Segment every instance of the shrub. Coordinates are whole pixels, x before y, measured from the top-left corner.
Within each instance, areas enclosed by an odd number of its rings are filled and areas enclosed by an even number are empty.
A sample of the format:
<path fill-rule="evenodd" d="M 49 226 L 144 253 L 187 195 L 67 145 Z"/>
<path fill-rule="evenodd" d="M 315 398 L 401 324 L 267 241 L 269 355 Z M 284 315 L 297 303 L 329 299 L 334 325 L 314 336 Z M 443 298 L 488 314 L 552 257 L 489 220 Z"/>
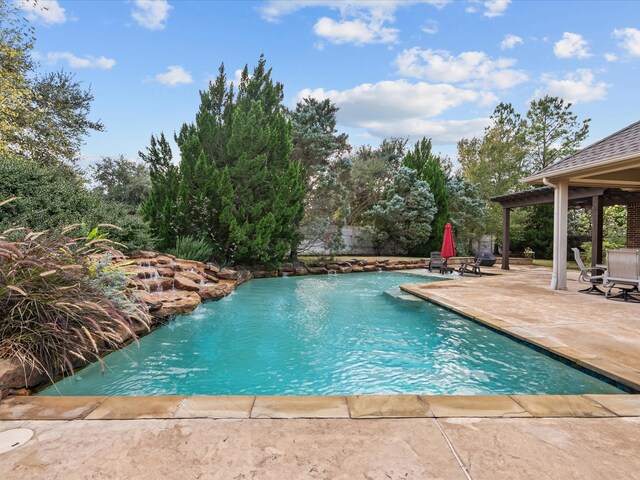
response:
<path fill-rule="evenodd" d="M 118 347 L 129 338 L 136 338 L 135 330 L 149 327 L 150 318 L 146 306 L 135 297 L 132 290 L 127 287 L 127 278 L 111 261 L 111 255 L 122 255 L 95 229 L 85 238 L 73 239 L 65 235 L 55 235 L 48 232 L 37 233 L 25 228 L 17 228 L 0 234 L 0 358 L 17 359 L 26 369 L 44 373 L 51 378 L 60 373 L 73 373 L 74 367 L 98 360 L 102 352 Z"/>
<path fill-rule="evenodd" d="M 23 226 L 38 231 L 49 229 L 58 229 L 62 226 L 77 223 L 85 223 L 93 228 L 100 223 L 117 224 L 122 230 L 112 232 L 110 238 L 122 242 L 129 250 L 153 249 L 155 243 L 147 224 L 137 212 L 135 207 L 112 201 L 105 201 L 100 195 L 88 191 L 83 182 L 75 173 L 63 166 L 42 166 L 21 157 L 0 157 L 0 198 L 19 197 L 17 201 L 12 202 L 0 210 L 0 232 L 12 227 Z"/>
<path fill-rule="evenodd" d="M 183 237 L 178 237 L 176 243 L 176 247 L 168 251 L 170 254 L 182 259 L 205 262 L 211 258 L 213 251 L 212 247 L 205 239 L 196 239 L 190 236 L 185 236 Z"/>

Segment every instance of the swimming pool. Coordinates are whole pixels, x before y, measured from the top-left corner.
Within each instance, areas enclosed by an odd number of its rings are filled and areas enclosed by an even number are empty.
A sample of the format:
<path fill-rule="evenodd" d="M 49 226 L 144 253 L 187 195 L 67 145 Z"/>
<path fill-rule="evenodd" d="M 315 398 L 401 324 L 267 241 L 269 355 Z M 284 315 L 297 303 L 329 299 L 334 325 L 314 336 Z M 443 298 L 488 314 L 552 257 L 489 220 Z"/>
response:
<path fill-rule="evenodd" d="M 105 357 L 106 369 L 103 375 L 98 364 L 94 364 L 42 391 L 40 395 L 333 395 L 376 394 L 551 394 L 622 393 L 616 387 L 449 311 L 421 300 L 413 301 L 397 294 L 397 285 L 434 280 L 407 273 L 373 272 L 356 274 L 264 279 L 248 282 L 222 301 L 203 304 L 190 315 L 178 317 L 140 340 L 139 347 L 134 344 Z"/>

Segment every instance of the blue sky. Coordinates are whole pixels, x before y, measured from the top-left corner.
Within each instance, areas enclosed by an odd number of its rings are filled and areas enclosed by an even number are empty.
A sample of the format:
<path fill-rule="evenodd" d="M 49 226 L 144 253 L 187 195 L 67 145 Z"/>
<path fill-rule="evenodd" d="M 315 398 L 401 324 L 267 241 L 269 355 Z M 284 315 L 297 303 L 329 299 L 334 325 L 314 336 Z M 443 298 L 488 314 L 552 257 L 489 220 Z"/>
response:
<path fill-rule="evenodd" d="M 41 0 L 35 10 L 24 3 L 24 13 L 35 25 L 37 42 L 34 54 L 44 70 L 61 69 L 71 72 L 95 95 L 91 116 L 104 122 L 107 132 L 91 134 L 83 148 L 84 165 L 97 157 L 123 154 L 132 159 L 147 146 L 151 134 L 172 134 L 185 122 L 193 121 L 199 102 L 198 91 L 204 89 L 223 61 L 230 78 L 247 63 L 252 68 L 263 52 L 276 80 L 285 85 L 285 103 L 292 107 L 304 95 L 332 99 L 341 109 L 338 116 L 340 130 L 347 132 L 353 145 L 376 144 L 388 136 L 409 137 L 412 142 L 424 136 L 432 138 L 436 150 L 455 158 L 455 142 L 461 138 L 481 134 L 494 107 L 501 101 L 510 102 L 523 114 L 530 99 L 547 94 L 571 100 L 580 119 L 592 118 L 588 144 L 640 119 L 640 1 L 579 2 L 489 0 L 485 1 L 282 1 L 242 2 L 170 0 L 100 1 Z"/>

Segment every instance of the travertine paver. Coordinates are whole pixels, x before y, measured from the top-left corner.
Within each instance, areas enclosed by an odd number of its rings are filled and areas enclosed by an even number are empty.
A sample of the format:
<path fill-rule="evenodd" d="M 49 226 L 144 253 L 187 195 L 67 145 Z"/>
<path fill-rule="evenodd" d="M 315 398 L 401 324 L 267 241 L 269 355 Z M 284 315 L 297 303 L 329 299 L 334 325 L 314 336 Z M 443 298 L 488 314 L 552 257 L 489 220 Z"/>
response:
<path fill-rule="evenodd" d="M 249 418 L 255 398 L 254 396 L 191 396 L 183 400 L 180 404 L 174 416 L 176 418 Z"/>
<path fill-rule="evenodd" d="M 310 397 L 282 396 L 257 396 L 251 414 L 251 418 L 348 418 L 349 414 L 345 397 L 339 396 Z"/>
<path fill-rule="evenodd" d="M 107 479 L 112 480 L 137 479 L 274 479 L 368 479 L 377 480 L 398 479 L 413 480 L 432 479 L 465 480 L 462 471 L 433 419 L 384 419 L 353 421 L 320 419 L 308 420 L 259 420 L 172 419 L 168 420 L 42 422 L 25 422 L 23 427 L 35 429 L 35 437 L 25 445 L 0 456 L 0 475 L 3 480 L 46 479 Z M 6 429 L 0 421 L 0 430 Z"/>
<path fill-rule="evenodd" d="M 471 396 L 464 396 L 453 395 L 449 396 L 422 396 L 427 401 L 435 417 L 531 417 L 531 415 L 520 405 L 508 396 L 501 395 L 497 396 L 485 396 L 481 395 Z"/>
<path fill-rule="evenodd" d="M 89 420 L 100 419 L 104 420 L 129 419 L 158 418 L 173 418 L 181 403 L 186 397 L 182 396 L 146 397 L 119 396 L 117 397 L 109 397 L 85 418 Z"/>
<path fill-rule="evenodd" d="M 536 417 L 608 417 L 615 416 L 615 414 L 601 405 L 584 397 L 576 395 L 513 395 L 512 398 L 521 405 L 532 415 Z"/>
<path fill-rule="evenodd" d="M 41 397 L 15 397 L 4 399 L 0 404 L 0 420 L 34 419 L 45 420 L 71 420 L 85 417 L 89 413 L 101 404 L 108 397 L 59 397 L 43 396 Z"/>
<path fill-rule="evenodd" d="M 351 396 L 347 397 L 349 407 L 349 411 L 352 418 L 366 418 L 393 417 L 397 418 L 408 417 L 431 417 L 433 415 L 428 404 L 424 399 L 417 395 L 368 395 L 366 396 Z"/>
<path fill-rule="evenodd" d="M 498 479 L 521 480 L 555 479 L 560 480 L 606 480 L 638 478 L 640 467 L 640 443 L 637 439 L 637 433 L 640 429 L 640 418 L 615 418 L 499 419 L 444 419 L 438 420 L 474 480 L 494 480 Z"/>
<path fill-rule="evenodd" d="M 620 416 L 640 416 L 640 395 L 616 395 L 595 394 L 591 395 L 584 395 L 585 398 L 592 400 L 602 405 L 609 410 Z"/>

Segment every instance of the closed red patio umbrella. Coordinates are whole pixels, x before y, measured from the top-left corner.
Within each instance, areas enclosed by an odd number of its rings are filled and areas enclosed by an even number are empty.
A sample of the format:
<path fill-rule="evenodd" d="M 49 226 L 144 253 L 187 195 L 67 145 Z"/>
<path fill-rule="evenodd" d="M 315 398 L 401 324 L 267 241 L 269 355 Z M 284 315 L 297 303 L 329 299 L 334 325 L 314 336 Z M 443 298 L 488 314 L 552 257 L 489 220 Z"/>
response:
<path fill-rule="evenodd" d="M 447 223 L 445 227 L 442 246 L 441 250 L 441 254 L 444 259 L 447 259 L 456 255 L 455 247 L 453 237 L 451 224 Z"/>

